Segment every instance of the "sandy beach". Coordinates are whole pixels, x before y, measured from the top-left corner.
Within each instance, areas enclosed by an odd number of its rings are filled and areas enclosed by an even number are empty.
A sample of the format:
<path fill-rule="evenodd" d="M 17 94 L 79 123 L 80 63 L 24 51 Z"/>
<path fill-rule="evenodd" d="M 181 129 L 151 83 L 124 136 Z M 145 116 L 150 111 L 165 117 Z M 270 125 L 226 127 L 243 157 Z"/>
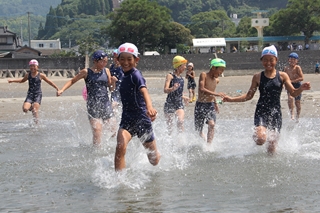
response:
<path fill-rule="evenodd" d="M 0 108 L 1 110 L 0 119 L 5 120 L 24 116 L 21 107 L 26 96 L 28 87 L 28 83 L 26 82 L 22 84 L 14 83 L 9 84 L 6 79 L 0 79 L 0 87 L 1 91 L 0 98 Z M 85 105 L 81 93 L 82 89 L 84 85 L 84 81 L 79 81 L 67 90 L 62 96 L 58 97 L 55 96 L 55 90 L 45 82 L 42 82 L 43 97 L 41 107 L 41 111 L 51 113 L 46 113 L 46 116 L 52 116 L 59 119 L 59 106 L 65 107 L 73 103 L 79 103 Z M 301 117 L 320 117 L 320 75 L 312 74 L 304 74 L 304 82 L 311 82 L 311 90 L 303 92 Z M 220 105 L 220 112 L 217 119 L 233 117 L 253 117 L 256 103 L 259 96 L 259 92 L 257 92 L 252 100 L 242 103 L 224 103 Z M 157 72 L 152 74 L 144 74 L 147 84 L 154 106 L 161 115 L 166 96 L 163 92 L 163 88 L 166 72 Z M 217 92 L 223 92 L 229 95 L 236 96 L 247 91 L 251 83 L 252 75 L 248 75 L 244 76 L 236 76 L 220 77 L 220 83 L 217 87 Z M 283 90 L 281 99 L 282 101 L 283 116 L 284 118 L 288 117 L 287 95 L 285 90 Z M 55 77 L 50 79 L 59 87 L 61 87 L 71 79 Z M 186 117 L 193 117 L 193 109 L 195 103 L 190 103 L 186 108 Z M 184 93 L 187 97 L 188 95 L 187 89 L 185 87 Z M 197 71 L 197 75 L 201 72 Z"/>

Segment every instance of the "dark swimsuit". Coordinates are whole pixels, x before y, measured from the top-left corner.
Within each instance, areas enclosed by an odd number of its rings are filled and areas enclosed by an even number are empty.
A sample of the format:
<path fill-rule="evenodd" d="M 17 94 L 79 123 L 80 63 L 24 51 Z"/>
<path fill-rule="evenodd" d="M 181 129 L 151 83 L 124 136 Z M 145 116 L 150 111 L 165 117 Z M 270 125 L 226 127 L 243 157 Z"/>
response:
<path fill-rule="evenodd" d="M 101 119 L 106 120 L 112 117 L 113 116 L 113 112 L 112 108 L 111 103 L 109 100 L 108 93 L 108 76 L 105 69 L 97 73 L 93 72 L 92 70 L 88 68 L 88 72 L 87 77 L 85 80 L 87 91 L 88 96 L 87 97 L 87 105 L 88 115 L 89 119 L 93 118 L 97 118 Z"/>
<path fill-rule="evenodd" d="M 188 82 L 187 85 L 187 89 L 195 89 L 196 88 L 196 84 L 195 79 L 191 77 L 188 75 L 187 78 Z"/>
<path fill-rule="evenodd" d="M 123 110 L 120 124 L 120 128 L 127 130 L 131 135 L 132 137 L 137 135 L 141 142 L 150 142 L 154 141 L 154 137 L 152 125 L 151 120 L 147 115 L 146 103 L 143 96 L 140 91 L 141 88 L 146 87 L 146 82 L 139 70 L 134 68 L 129 71 L 124 73 L 120 87 L 120 92 Z"/>
<path fill-rule="evenodd" d="M 179 85 L 180 85 L 178 89 L 168 94 L 166 100 L 164 107 L 164 112 L 167 113 L 175 113 L 176 110 L 180 109 L 184 109 L 183 100 L 182 98 L 184 85 L 184 81 L 182 77 L 177 77 L 176 75 L 172 74 L 173 78 L 170 82 L 169 88 L 173 87 L 175 83 L 179 83 Z"/>
<path fill-rule="evenodd" d="M 282 117 L 280 100 L 281 92 L 283 87 L 283 83 L 279 71 L 276 71 L 276 75 L 274 78 L 270 79 L 265 76 L 263 70 L 261 73 L 260 83 L 259 87 L 260 95 L 256 108 L 254 118 L 254 126 L 264 126 L 269 129 L 274 130 L 280 131 L 282 124 Z"/>
<path fill-rule="evenodd" d="M 120 93 L 120 85 L 124 74 L 122 68 L 119 66 L 116 67 L 113 63 L 110 68 L 110 70 L 111 76 L 115 76 L 118 80 L 116 83 L 114 90 L 111 94 L 111 101 L 118 102 L 122 101 L 121 100 Z"/>
<path fill-rule="evenodd" d="M 202 132 L 204 124 L 204 120 L 207 124 L 209 120 L 214 120 L 212 121 L 216 122 L 216 113 L 214 105 L 214 102 L 209 102 L 207 103 L 199 102 L 197 100 L 194 112 L 194 116 L 195 128 L 196 131 Z"/>
<path fill-rule="evenodd" d="M 31 103 L 32 104 L 36 102 L 37 103 L 41 104 L 42 97 L 41 82 L 40 73 L 39 73 L 34 77 L 32 77 L 31 72 L 30 72 L 28 76 L 29 89 L 28 90 L 27 96 L 25 100 L 25 102 Z"/>

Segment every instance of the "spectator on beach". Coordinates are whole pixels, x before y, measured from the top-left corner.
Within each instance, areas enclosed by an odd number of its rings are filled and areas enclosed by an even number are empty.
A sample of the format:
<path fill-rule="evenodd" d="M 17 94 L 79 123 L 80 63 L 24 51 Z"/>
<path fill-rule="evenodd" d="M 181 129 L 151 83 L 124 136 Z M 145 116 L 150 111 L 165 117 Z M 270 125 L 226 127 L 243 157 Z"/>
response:
<path fill-rule="evenodd" d="M 57 92 L 57 96 L 59 96 L 74 84 L 81 79 L 84 79 L 86 85 L 87 93 L 87 106 L 88 118 L 90 122 L 91 127 L 93 136 L 93 145 L 99 146 L 101 143 L 102 132 L 104 123 L 105 125 L 106 123 L 113 136 L 116 134 L 115 121 L 112 107 L 109 99 L 108 90 L 113 91 L 111 80 L 111 75 L 109 69 L 105 68 L 108 62 L 107 54 L 100 50 L 96 50 L 92 55 L 93 65 L 89 68 L 83 69 L 73 78 L 64 85 L 62 89 Z"/>
<path fill-rule="evenodd" d="M 260 59 L 264 68 L 264 71 L 254 74 L 252 80 L 251 85 L 247 93 L 237 97 L 224 96 L 223 101 L 228 102 L 244 102 L 252 99 L 256 91 L 259 89 L 260 95 L 256 108 L 254 118 L 255 131 L 253 138 L 257 145 L 262 145 L 268 140 L 268 153 L 271 154 L 275 153 L 277 143 L 280 135 L 279 135 L 282 125 L 282 117 L 280 99 L 282 89 L 284 84 L 286 89 L 290 94 L 291 96 L 295 97 L 301 94 L 305 90 L 310 90 L 310 83 L 303 83 L 299 88 L 295 89 L 291 83 L 291 81 L 287 73 L 277 71 L 276 66 L 278 59 L 278 54 L 276 48 L 272 45 L 263 49 Z"/>
<path fill-rule="evenodd" d="M 59 89 L 52 81 L 47 78 L 45 74 L 38 72 L 39 66 L 39 64 L 37 60 L 33 59 L 29 62 L 30 73 L 29 71 L 22 79 L 10 79 L 9 78 L 8 83 L 23 83 L 27 81 L 28 79 L 29 86 L 28 93 L 27 91 L 27 96 L 22 107 L 23 111 L 23 112 L 27 113 L 28 111 L 32 111 L 33 117 L 36 124 L 38 123 L 39 113 L 42 97 L 41 81 L 43 80 L 53 87 L 58 91 Z"/>
<path fill-rule="evenodd" d="M 196 100 L 195 87 L 196 89 L 195 74 L 194 67 L 193 63 L 188 63 L 187 67 L 186 78 L 188 82 L 187 83 L 187 88 L 189 92 L 189 103 L 195 102 Z"/>
<path fill-rule="evenodd" d="M 148 91 L 146 87 L 146 82 L 140 71 L 135 68 L 140 59 L 137 47 L 131 43 L 124 43 L 118 47 L 118 60 L 124 73 L 120 87 L 120 93 L 122 104 L 122 113 L 120 125 L 117 136 L 117 143 L 115 155 L 115 170 L 120 171 L 126 167 L 125 157 L 127 146 L 133 136 L 138 136 L 147 152 L 149 162 L 153 165 L 157 165 L 160 159 L 160 153 L 158 152 L 152 126 L 152 121 L 156 120 L 157 111 L 153 108 L 151 99 Z"/>
<path fill-rule="evenodd" d="M 225 95 L 224 93 L 220 93 L 216 92 L 216 87 L 219 82 L 219 76 L 223 73 L 226 66 L 226 62 L 220 58 L 216 58 L 211 60 L 209 72 L 201 72 L 199 79 L 198 98 L 195 106 L 194 113 L 195 130 L 199 133 L 199 135 L 207 141 L 207 143 L 211 143 L 213 139 L 214 135 L 214 129 L 216 121 L 216 113 L 219 113 L 218 103 L 215 97 L 217 96 L 224 97 Z M 203 128 L 205 122 L 208 126 L 207 138 L 206 139 L 203 133 Z"/>
<path fill-rule="evenodd" d="M 303 74 L 301 67 L 298 65 L 298 61 L 299 57 L 297 53 L 293 52 L 289 54 L 288 59 L 289 66 L 286 66 L 283 71 L 287 73 L 294 88 L 298 89 L 301 85 L 304 77 Z M 288 105 L 292 121 L 293 119 L 294 121 L 294 113 L 293 108 L 294 110 L 294 104 L 296 107 L 296 118 L 298 122 L 298 120 L 300 116 L 301 108 L 301 100 L 302 94 L 299 95 L 295 97 L 292 97 L 288 91 Z"/>
<path fill-rule="evenodd" d="M 175 116 L 177 117 L 177 125 L 179 133 L 184 131 L 184 102 L 187 103 L 190 98 L 183 96 L 184 80 L 181 74 L 185 71 L 186 67 L 187 61 L 184 57 L 180 56 L 175 56 L 172 63 L 173 63 L 174 72 L 167 74 L 164 86 L 164 91 L 167 95 L 166 101 L 164 105 L 164 112 L 166 121 L 168 128 L 168 134 L 171 135 L 173 128 L 173 124 Z"/>
<path fill-rule="evenodd" d="M 319 74 L 319 64 L 320 66 L 319 61 L 317 61 L 315 65 L 315 73 L 318 74 Z"/>

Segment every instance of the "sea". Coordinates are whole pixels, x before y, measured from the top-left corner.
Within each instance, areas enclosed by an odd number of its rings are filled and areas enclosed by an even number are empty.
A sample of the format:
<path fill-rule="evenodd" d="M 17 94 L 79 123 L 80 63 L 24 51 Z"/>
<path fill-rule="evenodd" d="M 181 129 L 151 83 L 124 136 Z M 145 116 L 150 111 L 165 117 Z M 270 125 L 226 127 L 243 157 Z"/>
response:
<path fill-rule="evenodd" d="M 253 114 L 249 113 L 245 116 L 217 116 L 214 141 L 208 145 L 194 130 L 192 105 L 186 109 L 185 124 L 185 131 L 179 134 L 174 126 L 173 134 L 169 137 L 162 110 L 163 104 L 162 96 L 155 100 L 155 105 L 158 109 L 158 118 L 152 123 L 161 159 L 157 166 L 152 166 L 148 161 L 146 152 L 138 138 L 134 137 L 128 145 L 126 156 L 126 168 L 121 172 L 114 172 L 114 160 L 116 139 L 105 127 L 101 147 L 92 147 L 92 134 L 86 111 L 86 106 L 79 89 L 79 95 L 70 91 L 69 103 L 55 97 L 44 97 L 38 126 L 33 123 L 31 113 L 16 112 L 10 119 L 0 119 L 0 212 L 23 213 L 35 212 L 39 213 L 50 212 L 78 213 L 135 212 L 173 212 L 270 213 L 309 213 L 320 212 L 320 118 L 302 117 L 296 123 L 285 116 L 276 153 L 272 156 L 268 155 L 266 145 L 256 146 L 253 140 Z M 26 93 L 13 90 L 9 95 L 21 96 L 21 101 L 12 107 L 21 107 Z M 221 111 L 232 111 L 231 106 L 226 103 L 220 105 Z M 151 88 L 150 92 L 155 93 L 161 90 Z M 122 112 L 118 111 L 116 115 L 118 120 Z M 63 95 L 68 96 L 67 90 Z M 7 112 L 3 108 L 1 113 Z"/>

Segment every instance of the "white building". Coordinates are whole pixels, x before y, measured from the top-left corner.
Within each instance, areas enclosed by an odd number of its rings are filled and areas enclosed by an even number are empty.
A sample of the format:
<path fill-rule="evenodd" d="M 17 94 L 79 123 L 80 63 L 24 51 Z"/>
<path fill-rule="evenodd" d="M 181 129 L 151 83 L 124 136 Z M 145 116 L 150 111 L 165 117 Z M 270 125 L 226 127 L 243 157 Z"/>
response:
<path fill-rule="evenodd" d="M 38 50 L 43 49 L 48 49 L 61 50 L 61 44 L 60 39 L 56 39 L 58 40 L 31 40 L 31 48 L 38 49 Z"/>

